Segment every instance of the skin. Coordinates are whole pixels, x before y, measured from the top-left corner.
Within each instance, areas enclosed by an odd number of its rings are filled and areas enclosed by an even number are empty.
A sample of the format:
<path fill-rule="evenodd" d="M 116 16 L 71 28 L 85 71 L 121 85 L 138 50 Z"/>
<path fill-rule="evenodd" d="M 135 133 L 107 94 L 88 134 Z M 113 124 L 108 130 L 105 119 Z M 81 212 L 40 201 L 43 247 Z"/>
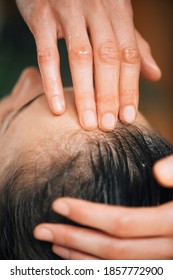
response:
<path fill-rule="evenodd" d="M 158 80 L 161 76 L 160 70 L 153 59 L 148 44 L 135 29 L 133 21 L 133 14 L 130 0 L 86 0 L 16 0 L 17 4 L 22 15 L 34 36 L 37 48 L 38 61 L 42 77 L 44 88 L 49 105 L 53 113 L 58 115 L 64 112 L 65 108 L 65 102 L 64 95 L 60 73 L 60 58 L 57 46 L 57 39 L 65 38 L 67 47 L 74 88 L 76 105 L 80 124 L 84 129 L 89 130 L 95 129 L 98 125 L 101 130 L 108 131 L 114 129 L 117 123 L 118 115 L 122 122 L 127 123 L 133 123 L 136 117 L 138 107 L 139 85 L 138 87 L 140 71 L 147 80 L 154 81 Z"/>
<path fill-rule="evenodd" d="M 0 159 L 3 163 L 0 168 L 1 173 L 15 157 L 16 159 L 16 155 L 25 152 L 25 157 L 28 152 L 28 156 L 35 154 L 40 155 L 44 149 L 42 146 L 47 141 L 50 148 L 53 143 L 57 143 L 60 141 L 62 147 L 62 137 L 81 128 L 77 115 L 77 111 L 76 109 L 73 88 L 65 89 L 65 96 L 67 109 L 66 112 L 58 117 L 52 114 L 43 91 L 42 80 L 39 71 L 36 69 L 31 67 L 23 71 L 11 94 L 3 99 L 0 103 L 0 122 L 1 126 L 0 135 L 1 139 L 0 143 L 1 153 Z M 11 122 L 11 117 L 26 104 L 35 98 L 37 99 L 25 109 Z M 138 122 L 143 122 L 147 123 L 143 116 L 139 113 L 137 118 Z M 30 158 L 25 158 L 26 163 Z M 86 131 L 84 133 L 92 133 Z M 40 143 L 42 143 L 41 148 Z"/>
<path fill-rule="evenodd" d="M 52 208 L 57 212 L 82 225 L 88 226 L 92 229 L 87 229 L 66 225 L 46 224 L 40 225 L 34 230 L 35 237 L 41 240 L 46 240 L 54 244 L 52 248 L 55 253 L 65 259 L 125 259 L 173 259 L 173 226 L 172 228 L 173 219 L 172 212 L 173 206 L 172 202 L 157 207 L 143 208 L 132 208 L 116 206 L 110 206 L 88 202 L 80 200 L 67 198 L 62 198 L 54 201 Z"/>
<path fill-rule="evenodd" d="M 65 259 L 173 259 L 173 229 L 172 202 L 157 207 L 143 208 L 131 208 L 116 206 L 110 206 L 66 198 L 62 198 L 55 201 L 52 206 L 55 211 L 82 225 L 89 226 L 91 229 L 87 229 L 66 225 L 60 225 L 44 224 L 38 225 L 35 229 L 34 234 L 37 239 L 46 240 L 54 244 L 53 251 Z M 49 140 L 49 137 L 58 143 L 62 138 L 63 134 L 80 128 L 75 105 L 73 90 L 65 90 L 67 109 L 65 113 L 57 118 L 51 112 L 47 102 L 46 97 L 42 95 L 18 115 L 11 125 L 7 128 L 10 118 L 13 114 L 30 100 L 40 95 L 43 90 L 41 78 L 39 72 L 33 68 L 29 68 L 23 72 L 19 80 L 13 90 L 11 95 L 7 97 L 0 102 L 0 116 L 1 128 L 0 132 L 1 136 L 0 147 L 1 150 L 0 161 L 4 163 L 0 165 L 0 175 L 4 169 L 21 151 L 25 151 L 27 156 L 24 161 L 30 160 L 30 155 L 36 159 L 43 153 L 44 147 L 40 142 L 44 144 L 45 138 Z M 138 114 L 135 125 L 149 125 L 142 115 Z M 163 159 L 156 164 L 154 171 L 157 173 L 157 165 L 163 164 Z M 48 141 L 50 148 L 53 141 Z M 26 152 L 34 151 L 32 155 Z M 48 164 L 47 155 L 45 164 Z"/>
<path fill-rule="evenodd" d="M 82 225 L 88 226 L 92 229 L 87 229 L 66 225 L 41 224 L 36 227 L 34 233 L 35 238 L 42 240 L 46 240 L 54 244 L 52 248 L 55 253 L 61 256 L 65 259 L 173 259 L 173 226 L 172 228 L 173 219 L 172 215 L 173 203 L 167 203 L 161 206 L 146 208 L 132 208 L 116 206 L 110 206 L 83 201 L 76 199 L 64 198 L 60 198 L 53 203 L 52 208 L 57 212 Z M 80 125 L 78 121 L 76 107 L 75 109 L 74 95 L 67 91 L 66 96 L 67 109 L 65 113 L 57 118 L 52 115 L 47 104 L 44 95 L 28 108 L 27 111 L 16 120 L 6 136 L 1 134 L 3 149 L 1 148 L 2 154 L 5 154 L 5 159 L 11 144 L 14 149 L 12 154 L 10 149 L 9 157 L 12 158 L 16 151 L 16 146 L 21 148 L 23 141 L 25 148 L 36 138 L 40 140 L 45 138 L 45 128 L 52 134 L 56 128 L 57 133 L 61 135 L 61 131 L 69 131 L 69 129 L 79 129 Z M 31 98 L 31 92 L 34 97 L 42 91 L 41 79 L 38 72 L 34 69 L 29 69 L 24 71 L 13 91 L 11 96 L 4 100 L 0 104 L 0 119 L 7 112 L 9 107 L 13 104 L 18 108 L 25 103 Z M 168 162 L 170 158 L 159 161 L 154 167 L 154 174 L 156 174 L 156 178 L 161 178 L 159 181 L 168 186 L 167 176 L 163 173 L 160 174 L 162 165 L 171 169 L 172 161 Z M 138 113 L 136 124 L 148 126 L 149 125 L 142 115 Z M 31 127 L 31 122 L 34 135 L 33 140 L 28 132 Z M 14 139 L 10 143 L 9 139 Z"/>
<path fill-rule="evenodd" d="M 45 96 L 43 93 L 43 89 L 41 77 L 37 69 L 29 68 L 23 72 L 11 94 L 0 102 L 0 117 L 1 129 L 0 131 L 1 141 L 0 145 L 1 149 L 1 154 L 0 159 L 3 163 L 0 168 L 1 173 L 15 157 L 23 152 L 25 153 L 25 159 L 26 163 L 34 155 L 35 160 L 37 160 L 35 156 L 39 157 L 44 151 L 44 143 L 48 142 L 48 144 L 57 143 L 66 132 L 74 131 L 80 128 L 80 125 L 78 120 L 74 100 L 73 90 L 66 90 L 66 97 L 67 109 L 65 113 L 58 117 L 52 114 L 49 107 Z M 15 114 L 17 110 L 21 108 L 31 100 L 37 97 L 39 97 L 29 106 L 20 113 L 10 125 L 9 125 L 11 117 Z M 47 166 L 50 163 L 46 162 Z"/>

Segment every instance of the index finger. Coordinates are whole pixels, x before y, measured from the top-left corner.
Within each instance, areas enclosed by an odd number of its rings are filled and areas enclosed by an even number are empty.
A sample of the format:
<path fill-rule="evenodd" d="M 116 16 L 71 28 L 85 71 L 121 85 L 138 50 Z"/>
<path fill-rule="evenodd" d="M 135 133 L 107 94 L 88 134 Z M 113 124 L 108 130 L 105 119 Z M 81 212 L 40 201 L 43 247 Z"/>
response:
<path fill-rule="evenodd" d="M 50 108 L 53 113 L 58 115 L 64 112 L 65 108 L 65 103 L 63 93 L 63 89 L 60 72 L 60 58 L 57 45 L 57 39 L 56 35 L 45 30 L 44 37 L 42 33 L 40 33 L 36 37 L 37 52 L 38 58 L 38 62 L 40 70 L 42 77 L 44 89 Z"/>
<path fill-rule="evenodd" d="M 160 236 L 169 235 L 173 234 L 173 217 L 172 212 L 173 206 L 173 202 L 168 203 L 161 206 L 141 208 L 139 207 L 129 207 L 113 206 L 83 201 L 78 199 L 65 198 L 61 198 L 53 202 L 53 209 L 57 212 L 82 225 L 100 230 L 114 236 L 126 238 L 135 237 Z"/>

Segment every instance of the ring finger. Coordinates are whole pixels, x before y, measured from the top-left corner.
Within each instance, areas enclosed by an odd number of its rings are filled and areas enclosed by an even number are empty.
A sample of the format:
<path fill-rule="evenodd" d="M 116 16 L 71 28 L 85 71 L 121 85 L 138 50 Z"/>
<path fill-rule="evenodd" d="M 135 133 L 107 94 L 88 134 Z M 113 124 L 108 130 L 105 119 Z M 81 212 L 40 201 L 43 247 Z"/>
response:
<path fill-rule="evenodd" d="M 136 117 L 137 109 L 138 111 L 139 87 L 140 63 L 140 56 L 136 40 L 133 22 L 132 17 L 129 21 L 129 16 L 127 21 L 124 17 L 119 17 L 112 14 L 111 19 L 112 17 L 112 25 L 117 38 L 119 44 L 121 60 L 120 81 L 119 89 L 120 95 L 120 105 L 119 116 L 121 120 L 125 123 L 133 123 Z"/>

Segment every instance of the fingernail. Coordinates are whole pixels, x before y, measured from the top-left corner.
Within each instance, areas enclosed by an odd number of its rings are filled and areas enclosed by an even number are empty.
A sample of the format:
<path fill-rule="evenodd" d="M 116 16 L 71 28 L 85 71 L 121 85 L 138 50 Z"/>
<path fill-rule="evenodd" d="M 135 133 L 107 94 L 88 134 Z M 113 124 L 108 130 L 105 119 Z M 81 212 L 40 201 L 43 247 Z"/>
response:
<path fill-rule="evenodd" d="M 40 240 L 51 241 L 53 241 L 53 235 L 51 231 L 46 228 L 41 228 L 41 230 L 40 228 L 38 232 L 37 230 L 36 238 Z"/>
<path fill-rule="evenodd" d="M 69 250 L 64 248 L 65 247 L 62 247 L 55 245 L 52 247 L 52 251 L 56 254 L 65 259 L 68 259 L 69 257 Z"/>
<path fill-rule="evenodd" d="M 131 106 L 126 106 L 123 111 L 123 118 L 126 123 L 133 123 L 135 120 L 136 116 L 136 112 L 135 107 L 130 105 Z"/>
<path fill-rule="evenodd" d="M 59 98 L 61 97 L 54 97 L 51 102 L 52 111 L 55 113 L 59 114 L 63 112 L 64 110 L 64 102 Z"/>
<path fill-rule="evenodd" d="M 92 129 L 96 128 L 97 124 L 96 118 L 95 114 L 93 110 L 87 110 L 83 112 L 83 123 L 86 129 Z"/>
<path fill-rule="evenodd" d="M 101 119 L 101 125 L 103 129 L 109 130 L 113 130 L 115 127 L 116 121 L 115 116 L 111 113 L 107 113 L 103 115 Z"/>
<path fill-rule="evenodd" d="M 57 201 L 58 202 L 54 202 L 53 205 L 53 209 L 54 209 L 59 213 L 66 216 L 68 215 L 70 211 L 69 207 L 66 203 Z"/>

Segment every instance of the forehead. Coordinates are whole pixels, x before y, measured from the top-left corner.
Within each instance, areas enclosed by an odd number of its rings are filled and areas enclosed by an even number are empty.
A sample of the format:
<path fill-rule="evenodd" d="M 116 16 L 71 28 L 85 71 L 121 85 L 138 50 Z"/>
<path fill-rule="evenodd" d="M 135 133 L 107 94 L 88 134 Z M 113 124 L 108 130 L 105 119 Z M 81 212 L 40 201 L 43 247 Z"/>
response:
<path fill-rule="evenodd" d="M 12 160 L 19 151 L 27 151 L 31 149 L 36 149 L 36 144 L 38 141 L 41 149 L 44 142 L 49 140 L 51 146 L 51 141 L 58 141 L 61 143 L 64 133 L 72 130 L 79 129 L 80 127 L 77 116 L 73 92 L 68 89 L 65 93 L 66 97 L 67 109 L 65 113 L 60 116 L 56 116 L 52 114 L 49 108 L 46 97 L 42 96 L 34 102 L 19 114 L 9 128 L 6 133 L 1 133 L 0 150 L 1 148 L 0 161 L 2 158 L 8 161 Z M 9 96 L 3 103 L 8 103 L 12 104 L 12 100 Z M 0 102 L 0 115 L 4 107 Z M 5 111 L 7 113 L 7 107 Z"/>
<path fill-rule="evenodd" d="M 72 89 L 65 89 L 64 93 L 66 101 L 66 112 L 60 116 L 56 116 L 52 114 L 49 108 L 46 97 L 43 96 L 37 100 L 27 108 L 18 116 L 13 124 L 5 135 L 1 134 L 0 149 L 1 149 L 0 160 L 3 158 L 4 161 L 9 161 L 13 159 L 20 151 L 25 151 L 36 150 L 36 143 L 40 143 L 37 146 L 37 150 L 42 151 L 46 140 L 49 144 L 51 146 L 53 142 L 61 144 L 63 143 L 63 138 L 65 133 L 70 133 L 71 131 L 80 130 L 84 133 L 88 134 L 88 132 L 84 131 L 80 126 L 76 109 L 75 102 L 74 93 Z M 139 112 L 136 123 L 142 123 L 146 127 L 147 123 L 143 116 Z M 12 99 L 8 98 L 4 103 L 12 102 Z M 4 108 L 0 102 L 0 115 L 3 108 Z"/>

